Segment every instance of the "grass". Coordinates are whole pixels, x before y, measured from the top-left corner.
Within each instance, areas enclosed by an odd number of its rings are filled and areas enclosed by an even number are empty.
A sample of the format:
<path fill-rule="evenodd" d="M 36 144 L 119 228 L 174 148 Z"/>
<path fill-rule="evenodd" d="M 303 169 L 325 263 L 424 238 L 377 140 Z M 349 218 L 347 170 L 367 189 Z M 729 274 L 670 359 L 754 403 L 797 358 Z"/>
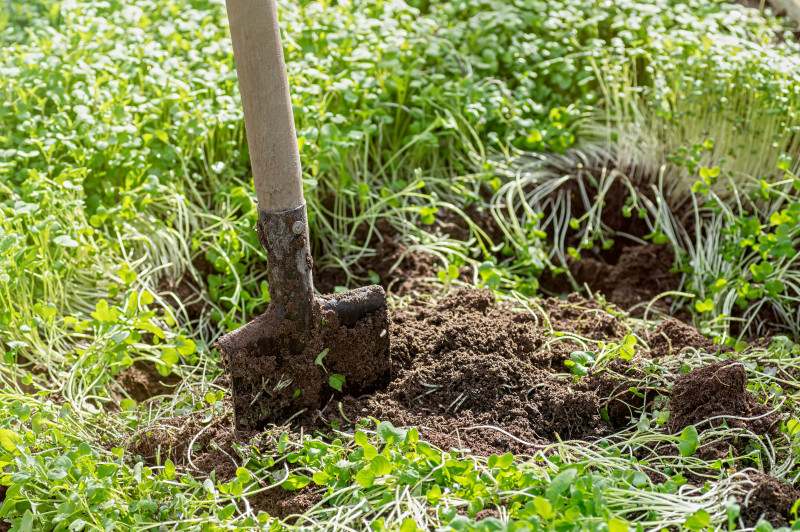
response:
<path fill-rule="evenodd" d="M 642 463 L 640 451 L 653 446 L 692 446 L 692 434 L 669 435 L 658 411 L 636 411 L 638 422 L 612 437 L 591 442 L 559 441 L 521 456 L 482 458 L 432 448 L 411 431 L 371 421 L 357 434 L 283 436 L 280 428 L 262 435 L 262 442 L 232 450 L 237 478 L 224 481 L 198 472 L 163 448 L 154 464 L 143 464 L 124 444 L 128 439 L 192 414 L 206 427 L 225 419 L 227 391 L 216 385 L 218 355 L 209 347 L 221 332 L 245 322 L 268 301 L 262 251 L 254 238 L 255 202 L 223 2 L 206 1 L 8 2 L 0 8 L 0 348 L 0 485 L 8 486 L 0 513 L 16 530 L 223 530 L 263 528 L 505 530 L 541 529 L 654 530 L 674 524 L 691 530 L 744 528 L 737 509 L 751 490 L 750 469 L 797 483 L 796 362 L 800 329 L 797 244 L 800 239 L 797 44 L 781 20 L 717 1 L 668 2 L 663 17 L 651 2 L 524 1 L 280 3 L 317 267 L 345 271 L 349 286 L 375 281 L 359 267 L 386 238 L 399 241 L 407 252 L 432 256 L 435 284 L 457 286 L 460 270 L 469 271 L 472 284 L 491 287 L 523 308 L 535 308 L 541 273 L 566 271 L 570 257 L 591 256 L 617 241 L 661 242 L 672 248 L 682 281 L 669 298 L 669 312 L 687 311 L 701 330 L 734 349 L 746 367 L 752 390 L 785 415 L 781 432 L 772 438 L 738 434 L 752 443 L 737 471 L 683 453 Z M 297 488 L 304 483 L 318 491 L 320 501 L 294 526 L 255 512 L 248 501 L 271 489 Z M 181 378 L 176 395 L 138 404 L 114 377 L 136 362 Z M 642 219 L 648 237 L 629 238 L 607 225 L 602 199 L 616 181 L 630 193 L 625 209 Z M 652 364 L 640 387 L 665 388 L 686 368 L 711 363 L 723 356 L 689 350 Z M 580 368 L 604 372 L 626 347 L 552 332 L 552 342 L 570 338 L 596 355 L 558 370 L 580 379 Z M 646 351 L 651 323 L 625 318 L 634 352 Z M 503 241 L 470 218 L 471 209 L 492 214 Z M 446 212 L 467 228 L 463 240 L 441 233 Z M 697 444 L 733 436 L 729 428 L 698 433 Z M 782 333 L 764 347 L 749 347 L 744 338 Z M 703 488 L 684 481 L 690 473 L 709 479 Z M 474 519 L 489 507 L 501 518 Z"/>

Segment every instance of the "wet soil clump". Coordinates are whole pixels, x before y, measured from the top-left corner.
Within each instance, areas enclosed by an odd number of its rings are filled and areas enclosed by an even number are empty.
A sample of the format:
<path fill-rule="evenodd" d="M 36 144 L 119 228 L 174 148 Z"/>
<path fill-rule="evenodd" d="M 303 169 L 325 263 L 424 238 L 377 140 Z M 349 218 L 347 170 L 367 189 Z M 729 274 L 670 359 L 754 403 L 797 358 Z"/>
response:
<path fill-rule="evenodd" d="M 758 523 L 759 519 L 763 518 L 775 527 L 789 527 L 794 517 L 791 510 L 794 504 L 800 497 L 800 492 L 790 484 L 766 475 L 755 473 L 750 478 L 755 484 L 754 488 L 744 497 L 739 501 L 742 506 L 741 517 L 747 527 L 753 527 Z"/>
<path fill-rule="evenodd" d="M 729 360 L 694 369 L 676 379 L 670 404 L 671 415 L 667 424 L 672 433 L 677 433 L 690 425 L 694 425 L 700 430 L 719 426 L 725 421 L 731 428 L 744 428 L 761 435 L 774 433 L 778 428 L 779 416 L 777 412 L 769 413 L 772 408 L 760 403 L 755 395 L 746 389 L 748 381 L 744 367 L 741 362 Z"/>
<path fill-rule="evenodd" d="M 600 417 L 601 398 L 587 382 L 554 375 L 565 370 L 560 360 L 554 361 L 545 335 L 550 331 L 545 316 L 540 313 L 517 313 L 496 304 L 491 290 L 458 289 L 434 305 L 419 302 L 392 314 L 391 341 L 393 379 L 385 390 L 365 397 L 347 397 L 343 402 L 344 423 L 371 416 L 402 426 L 412 425 L 421 427 L 427 441 L 444 448 L 468 448 L 476 454 L 511 451 L 519 452 L 534 445 L 553 440 L 557 436 L 563 439 L 590 438 L 607 432 L 608 426 Z M 547 300 L 543 304 L 550 309 L 549 325 L 558 329 L 581 328 L 580 323 L 602 322 L 600 329 L 590 331 L 598 335 L 621 332 L 610 323 L 598 318 L 601 312 L 574 299 L 570 302 Z M 336 411 L 326 413 L 338 418 Z"/>
<path fill-rule="evenodd" d="M 173 373 L 166 377 L 160 374 L 154 364 L 141 361 L 137 361 L 130 367 L 120 373 L 116 378 L 117 383 L 129 394 L 131 398 L 139 402 L 144 401 L 153 397 L 164 395 L 170 395 L 174 393 L 176 388 L 181 381 L 179 376 Z"/>

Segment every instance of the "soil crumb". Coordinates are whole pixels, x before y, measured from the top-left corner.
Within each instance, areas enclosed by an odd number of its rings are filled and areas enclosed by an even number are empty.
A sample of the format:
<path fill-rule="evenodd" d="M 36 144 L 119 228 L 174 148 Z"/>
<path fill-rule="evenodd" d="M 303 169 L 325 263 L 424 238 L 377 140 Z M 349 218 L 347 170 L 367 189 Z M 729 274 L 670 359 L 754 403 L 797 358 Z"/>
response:
<path fill-rule="evenodd" d="M 590 438 L 604 433 L 608 427 L 599 414 L 601 398 L 586 380 L 578 382 L 553 374 L 566 371 L 559 358 L 551 369 L 556 353 L 550 352 L 546 335 L 551 332 L 542 313 L 516 313 L 497 304 L 491 290 L 458 289 L 433 306 L 420 301 L 392 314 L 391 343 L 393 379 L 386 390 L 368 396 L 344 398 L 342 406 L 345 417 L 350 420 L 373 416 L 400 426 L 419 425 L 428 441 L 443 448 L 466 448 L 477 454 L 512 451 L 520 452 L 532 444 L 552 441 L 557 435 L 563 439 Z M 601 316 L 601 311 L 588 302 L 574 299 L 570 301 L 546 300 L 543 306 L 549 309 L 550 325 L 558 329 L 580 329 L 591 334 L 618 333 L 613 317 Z"/>
<path fill-rule="evenodd" d="M 775 527 L 789 527 L 794 518 L 791 511 L 793 505 L 800 497 L 800 492 L 790 484 L 760 473 L 754 473 L 750 479 L 756 484 L 749 493 L 739 501 L 742 506 L 741 517 L 747 527 L 754 527 L 761 517 Z"/>
<path fill-rule="evenodd" d="M 655 359 L 670 355 L 679 354 L 686 346 L 704 350 L 709 353 L 713 353 L 725 350 L 701 334 L 699 330 L 674 318 L 668 318 L 659 324 L 654 331 L 650 333 L 650 356 Z"/>
<path fill-rule="evenodd" d="M 132 399 L 141 402 L 156 396 L 173 394 L 177 386 L 181 381 L 180 377 L 174 373 L 165 377 L 159 373 L 154 364 L 143 361 L 136 361 L 132 366 L 121 372 L 116 378 L 117 383 L 129 394 Z"/>
<path fill-rule="evenodd" d="M 748 381 L 744 366 L 739 361 L 724 361 L 695 369 L 677 378 L 673 390 L 673 394 L 670 404 L 671 414 L 668 423 L 669 429 L 675 434 L 690 425 L 696 425 L 699 430 L 720 425 L 725 421 L 731 428 L 745 428 L 757 434 L 772 434 L 778 429 L 779 415 L 775 412 L 765 415 L 772 409 L 768 406 L 760 403 L 755 395 L 746 389 Z"/>

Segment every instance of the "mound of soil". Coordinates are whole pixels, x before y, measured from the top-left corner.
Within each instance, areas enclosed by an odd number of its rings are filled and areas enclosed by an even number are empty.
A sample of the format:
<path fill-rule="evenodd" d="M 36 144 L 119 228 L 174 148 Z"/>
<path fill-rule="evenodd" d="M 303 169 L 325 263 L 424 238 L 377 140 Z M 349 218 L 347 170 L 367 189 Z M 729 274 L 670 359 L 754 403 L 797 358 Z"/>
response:
<path fill-rule="evenodd" d="M 650 335 L 650 357 L 657 358 L 680 353 L 686 346 L 704 350 L 709 353 L 713 353 L 721 351 L 729 351 L 729 348 L 725 348 L 715 344 L 703 335 L 695 328 L 674 318 L 668 318 L 659 324 Z"/>
<path fill-rule="evenodd" d="M 800 492 L 788 483 L 763 474 L 753 474 L 750 479 L 755 483 L 755 487 L 744 497 L 739 501 L 742 507 L 741 516 L 746 526 L 751 527 L 756 525 L 759 519 L 763 518 L 775 527 L 789 527 L 794 518 L 791 511 L 793 505 L 800 497 Z"/>
<path fill-rule="evenodd" d="M 358 398 L 348 397 L 343 400 L 344 423 L 371 416 L 402 426 L 420 426 L 429 442 L 445 447 L 467 447 L 477 454 L 524 450 L 528 445 L 551 441 L 557 436 L 563 439 L 591 438 L 607 432 L 608 426 L 600 417 L 601 398 L 585 379 L 575 383 L 572 378 L 555 376 L 554 371 L 563 373 L 565 369 L 560 360 L 555 361 L 547 343 L 550 331 L 542 314 L 516 313 L 496 305 L 491 290 L 458 289 L 433 306 L 419 302 L 392 314 L 391 343 L 393 378 L 385 391 Z M 574 298 L 570 302 L 548 300 L 550 326 L 560 330 L 571 329 L 608 338 L 620 332 L 614 318 Z"/>
<path fill-rule="evenodd" d="M 680 274 L 670 273 L 675 258 L 672 249 L 666 244 L 656 245 L 648 244 L 623 247 L 617 263 L 608 264 L 602 260 L 589 257 L 569 263 L 574 278 L 580 284 L 588 284 L 593 291 L 603 293 L 609 301 L 626 310 L 650 301 L 661 293 L 677 289 L 680 284 Z M 645 309 L 641 308 L 634 315 L 642 315 Z"/>
<path fill-rule="evenodd" d="M 674 387 L 670 407 L 671 414 L 668 423 L 668 428 L 675 434 L 690 425 L 696 425 L 699 430 L 720 425 L 725 421 L 731 428 L 745 428 L 757 434 L 771 434 L 777 430 L 780 417 L 776 412 L 767 415 L 771 408 L 759 402 L 756 396 L 746 389 L 748 381 L 744 367 L 740 362 L 727 360 L 695 369 L 677 378 Z"/>
<path fill-rule="evenodd" d="M 167 395 L 173 394 L 177 385 L 181 383 L 181 378 L 177 375 L 173 373 L 165 377 L 158 372 L 154 364 L 143 361 L 137 361 L 129 368 L 121 372 L 116 378 L 117 383 L 129 394 L 132 399 L 141 402 L 156 396 Z"/>

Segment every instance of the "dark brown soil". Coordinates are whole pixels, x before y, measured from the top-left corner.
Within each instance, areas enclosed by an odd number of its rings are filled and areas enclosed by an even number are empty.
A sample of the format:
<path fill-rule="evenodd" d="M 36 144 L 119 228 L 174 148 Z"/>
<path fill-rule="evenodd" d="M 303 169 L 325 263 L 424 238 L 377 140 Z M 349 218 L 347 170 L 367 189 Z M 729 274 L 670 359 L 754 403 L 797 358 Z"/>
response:
<path fill-rule="evenodd" d="M 193 321 L 199 318 L 208 308 L 207 297 L 197 281 L 187 272 L 177 281 L 164 277 L 159 281 L 158 290 L 163 296 L 166 302 L 176 310 L 183 308 L 189 321 Z M 215 272 L 214 266 L 201 254 L 193 258 L 193 266 L 200 274 L 203 279 Z"/>
<path fill-rule="evenodd" d="M 791 511 L 793 505 L 800 497 L 800 492 L 790 484 L 766 475 L 756 473 L 750 476 L 755 485 L 753 489 L 743 498 L 739 501 L 742 506 L 741 516 L 746 526 L 751 527 L 755 526 L 759 519 L 763 518 L 775 527 L 789 527 L 794 517 Z"/>
<path fill-rule="evenodd" d="M 649 302 L 658 295 L 668 291 L 676 290 L 680 284 L 680 275 L 669 272 L 673 265 L 674 255 L 669 245 L 647 245 L 624 247 L 617 262 L 613 265 L 594 258 L 585 258 L 570 264 L 574 278 L 581 284 L 587 283 L 593 291 L 603 293 L 608 300 L 626 311 L 638 305 Z M 636 315 L 641 316 L 645 308 L 640 308 Z"/>
<path fill-rule="evenodd" d="M 601 398 L 587 380 L 574 383 L 571 377 L 558 377 L 553 373 L 565 371 L 560 350 L 550 350 L 547 340 L 553 338 L 541 315 L 516 313 L 497 305 L 490 290 L 458 289 L 434 306 L 420 301 L 392 314 L 391 339 L 393 378 L 387 389 L 369 396 L 344 398 L 342 405 L 347 422 L 370 416 L 402 426 L 412 425 L 421 427 L 427 440 L 443 448 L 468 448 L 476 454 L 530 450 L 529 445 L 551 441 L 557 436 L 563 439 L 590 438 L 605 433 L 609 427 L 599 416 Z M 584 333 L 613 338 L 621 332 L 614 318 L 603 313 L 595 304 L 573 298 L 569 301 L 548 300 L 543 302 L 552 326 L 558 330 L 580 330 Z M 322 414 L 338 419 L 338 413 L 332 408 Z"/>
<path fill-rule="evenodd" d="M 378 275 L 380 285 L 393 294 L 399 296 L 411 294 L 427 285 L 423 279 L 435 276 L 437 258 L 428 254 L 407 251 L 408 247 L 397 240 L 392 229 L 375 246 L 375 255 L 365 257 L 353 266 L 353 274 L 366 279 L 370 271 Z M 334 268 L 319 271 L 315 271 L 314 278 L 315 287 L 320 293 L 325 294 L 333 293 L 336 286 L 347 286 L 347 275 L 341 268 Z"/>
<path fill-rule="evenodd" d="M 619 318 L 610 313 L 594 300 L 588 300 L 575 293 L 571 293 L 565 300 L 554 298 L 548 298 L 541 301 L 540 306 L 546 312 L 547 318 L 553 330 L 560 332 L 570 332 L 596 340 L 610 340 L 623 338 L 624 334 Z"/>
<path fill-rule="evenodd" d="M 140 456 L 145 463 L 150 466 L 162 464 L 169 458 L 176 466 L 189 468 L 190 472 L 199 471 L 206 474 L 216 471 L 216 480 L 226 481 L 235 477 L 236 465 L 233 460 L 239 458 L 233 448 L 233 444 L 246 445 L 258 433 L 233 430 L 233 418 L 231 408 L 228 404 L 223 413 L 206 422 L 202 414 L 195 413 L 165 420 L 159 423 L 136 432 L 123 444 L 132 456 Z"/>
<path fill-rule="evenodd" d="M 649 336 L 650 356 L 654 358 L 660 358 L 665 356 L 678 354 L 685 348 L 690 347 L 704 350 L 709 353 L 730 350 L 715 344 L 710 340 L 702 335 L 696 328 L 673 318 L 669 318 L 660 323 Z"/>
<path fill-rule="evenodd" d="M 323 305 L 333 298 L 315 298 L 312 331 L 302 339 L 296 332 L 295 325 L 287 319 L 279 320 L 271 303 L 266 312 L 247 325 L 219 339 L 226 370 L 231 377 L 234 401 L 234 414 L 238 428 L 257 429 L 272 423 L 282 424 L 295 416 L 313 414 L 334 398 L 345 393 L 358 395 L 376 390 L 386 385 L 390 374 L 389 343 L 387 311 L 384 297 L 383 306 L 361 318 L 351 326 L 342 322 L 342 314 Z M 344 377 L 340 393 L 331 382 L 335 375 Z M 358 298 L 349 305 L 355 307 L 366 304 L 366 300 Z"/>
<path fill-rule="evenodd" d="M 283 520 L 290 525 L 296 521 L 296 517 L 289 517 L 302 515 L 309 510 L 323 498 L 318 489 L 309 485 L 297 491 L 288 491 L 280 487 L 273 488 L 260 493 L 249 500 L 251 506 L 256 513 L 263 511 L 274 517 Z"/>
<path fill-rule="evenodd" d="M 674 387 L 670 407 L 671 414 L 667 426 L 673 433 L 677 433 L 690 425 L 694 425 L 700 430 L 725 424 L 733 428 L 746 428 L 757 434 L 771 434 L 777 430 L 780 418 L 778 413 L 766 414 L 771 408 L 759 402 L 756 396 L 746 389 L 748 381 L 744 367 L 739 361 L 724 361 L 695 369 L 677 378 Z M 759 418 L 757 419 L 737 419 L 737 418 Z"/>
<path fill-rule="evenodd" d="M 604 198 L 601 222 L 614 240 L 614 244 L 608 249 L 593 248 L 581 250 L 581 260 L 576 260 L 569 256 L 564 267 L 568 268 L 579 289 L 588 284 L 591 291 L 602 293 L 611 302 L 626 311 L 649 301 L 663 292 L 677 290 L 680 286 L 681 276 L 669 272 L 674 266 L 674 253 L 668 244 L 639 244 L 651 231 L 646 222 L 635 214 L 625 217 L 622 210 L 632 193 L 620 178 L 614 180 Z M 584 195 L 595 203 L 598 192 L 595 184 L 603 172 L 612 169 L 588 168 L 580 171 L 553 194 L 562 196 L 562 201 L 569 197 L 572 217 L 579 218 L 585 214 Z M 540 280 L 542 288 L 549 293 L 561 294 L 572 292 L 574 288 L 566 275 L 553 276 L 547 270 Z M 577 230 L 567 229 L 565 246 L 576 248 L 580 247 L 585 228 Z M 636 194 L 654 200 L 653 191 L 646 187 L 638 187 Z M 683 219 L 685 208 L 677 207 L 673 211 L 679 222 Z M 644 309 L 639 307 L 634 315 L 640 317 Z M 655 304 L 665 310 L 665 301 L 660 301 Z"/>
<path fill-rule="evenodd" d="M 173 373 L 165 377 L 158 372 L 154 364 L 143 361 L 137 361 L 129 368 L 121 372 L 116 378 L 117 383 L 129 394 L 132 399 L 141 402 L 156 396 L 166 395 L 170 395 L 174 393 L 177 386 L 181 381 L 180 377 Z"/>

